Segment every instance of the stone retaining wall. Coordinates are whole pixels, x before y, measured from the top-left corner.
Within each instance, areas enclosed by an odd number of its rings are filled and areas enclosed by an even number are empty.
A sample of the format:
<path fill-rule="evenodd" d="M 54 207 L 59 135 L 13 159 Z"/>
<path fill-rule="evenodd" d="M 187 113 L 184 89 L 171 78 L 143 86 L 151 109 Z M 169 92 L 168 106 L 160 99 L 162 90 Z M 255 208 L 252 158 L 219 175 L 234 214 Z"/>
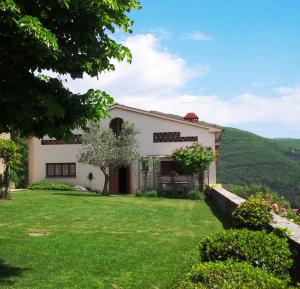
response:
<path fill-rule="evenodd" d="M 293 274 L 294 280 L 300 282 L 300 226 L 278 215 L 274 214 L 273 222 L 270 224 L 272 228 L 287 228 L 291 233 L 289 240 L 292 251 L 293 251 L 296 264 Z M 228 191 L 223 188 L 211 188 L 208 195 L 209 200 L 213 203 L 216 208 L 226 216 L 231 218 L 233 212 L 238 205 L 246 200 Z"/>

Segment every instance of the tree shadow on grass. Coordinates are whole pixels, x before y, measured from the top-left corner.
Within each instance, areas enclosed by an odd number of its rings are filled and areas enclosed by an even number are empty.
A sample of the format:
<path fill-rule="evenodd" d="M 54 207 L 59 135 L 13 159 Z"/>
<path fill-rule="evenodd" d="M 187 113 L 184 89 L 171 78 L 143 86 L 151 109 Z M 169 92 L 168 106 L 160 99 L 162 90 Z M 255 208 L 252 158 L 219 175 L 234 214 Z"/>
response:
<path fill-rule="evenodd" d="M 15 282 L 14 281 L 9 279 L 12 277 L 17 277 L 22 275 L 24 271 L 26 271 L 30 269 L 28 268 L 24 268 L 12 266 L 8 264 L 7 264 L 2 260 L 0 258 L 0 286 L 3 285 L 11 285 Z"/>
<path fill-rule="evenodd" d="M 226 229 L 234 228 L 233 223 L 231 216 L 223 214 L 220 210 L 212 201 L 206 200 L 207 205 L 209 206 L 211 210 L 215 217 L 217 217 L 222 224 L 225 230 Z"/>

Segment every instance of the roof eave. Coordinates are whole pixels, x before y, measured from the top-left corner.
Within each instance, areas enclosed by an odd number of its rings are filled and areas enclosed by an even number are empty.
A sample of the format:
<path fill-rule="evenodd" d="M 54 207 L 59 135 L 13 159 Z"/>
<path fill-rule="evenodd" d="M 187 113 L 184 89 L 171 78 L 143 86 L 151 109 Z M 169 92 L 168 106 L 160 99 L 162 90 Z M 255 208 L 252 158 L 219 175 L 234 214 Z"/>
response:
<path fill-rule="evenodd" d="M 109 109 L 110 110 L 117 108 L 135 112 L 140 113 L 154 117 L 156 117 L 169 120 L 172 121 L 199 127 L 207 129 L 211 132 L 218 132 L 223 129 L 219 126 L 213 124 L 209 125 L 206 125 L 195 122 L 191 122 L 181 119 L 174 118 L 167 115 L 161 113 L 157 113 L 140 109 L 127 106 L 116 103 L 117 104 L 113 104 Z"/>

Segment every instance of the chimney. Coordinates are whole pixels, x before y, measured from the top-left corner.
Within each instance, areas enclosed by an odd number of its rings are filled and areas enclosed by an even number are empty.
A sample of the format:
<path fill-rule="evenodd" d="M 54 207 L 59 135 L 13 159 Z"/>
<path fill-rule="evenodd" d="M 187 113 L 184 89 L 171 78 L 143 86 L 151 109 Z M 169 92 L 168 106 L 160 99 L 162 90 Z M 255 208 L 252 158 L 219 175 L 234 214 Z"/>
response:
<path fill-rule="evenodd" d="M 189 112 L 189 114 L 188 112 L 184 118 L 184 120 L 192 122 L 198 122 L 198 120 L 199 120 L 197 115 L 195 113 L 191 112 Z"/>

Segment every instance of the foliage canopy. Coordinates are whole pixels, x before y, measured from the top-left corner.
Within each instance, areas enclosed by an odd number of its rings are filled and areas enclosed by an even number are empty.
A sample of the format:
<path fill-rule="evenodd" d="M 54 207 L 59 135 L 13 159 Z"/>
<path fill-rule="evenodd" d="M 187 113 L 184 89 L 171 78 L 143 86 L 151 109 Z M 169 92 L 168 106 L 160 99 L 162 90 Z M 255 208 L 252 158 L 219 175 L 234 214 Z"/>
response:
<path fill-rule="evenodd" d="M 98 76 L 100 72 L 114 70 L 113 60 L 120 61 L 124 60 L 131 61 L 131 55 L 129 49 L 114 40 L 111 35 L 117 28 L 130 33 L 133 22 L 127 15 L 133 9 L 140 9 L 141 5 L 138 0 L 124 0 L 120 1 L 112 0 L 46 0 L 42 1 L 34 0 L 30 1 L 18 0 L 0 0 L 0 40 L 1 44 L 0 51 L 0 131 L 4 132 L 13 131 L 20 131 L 22 135 L 34 135 L 42 138 L 46 133 L 51 137 L 60 138 L 70 134 L 71 130 L 77 127 L 86 128 L 88 122 L 97 120 L 106 115 L 107 108 L 112 102 L 112 98 L 104 92 L 99 90 L 89 90 L 83 94 L 75 94 L 65 88 L 60 77 L 47 77 L 40 74 L 44 71 L 51 71 L 62 76 L 68 74 L 74 79 L 88 75 L 93 77 Z"/>
<path fill-rule="evenodd" d="M 191 146 L 189 146 L 175 150 L 172 155 L 173 159 L 182 163 L 185 168 L 192 173 L 197 174 L 199 183 L 199 187 L 202 191 L 203 187 L 204 177 L 204 173 L 209 167 L 211 163 L 215 158 L 215 153 L 212 151 L 203 147 L 201 144 L 196 143 Z"/>

